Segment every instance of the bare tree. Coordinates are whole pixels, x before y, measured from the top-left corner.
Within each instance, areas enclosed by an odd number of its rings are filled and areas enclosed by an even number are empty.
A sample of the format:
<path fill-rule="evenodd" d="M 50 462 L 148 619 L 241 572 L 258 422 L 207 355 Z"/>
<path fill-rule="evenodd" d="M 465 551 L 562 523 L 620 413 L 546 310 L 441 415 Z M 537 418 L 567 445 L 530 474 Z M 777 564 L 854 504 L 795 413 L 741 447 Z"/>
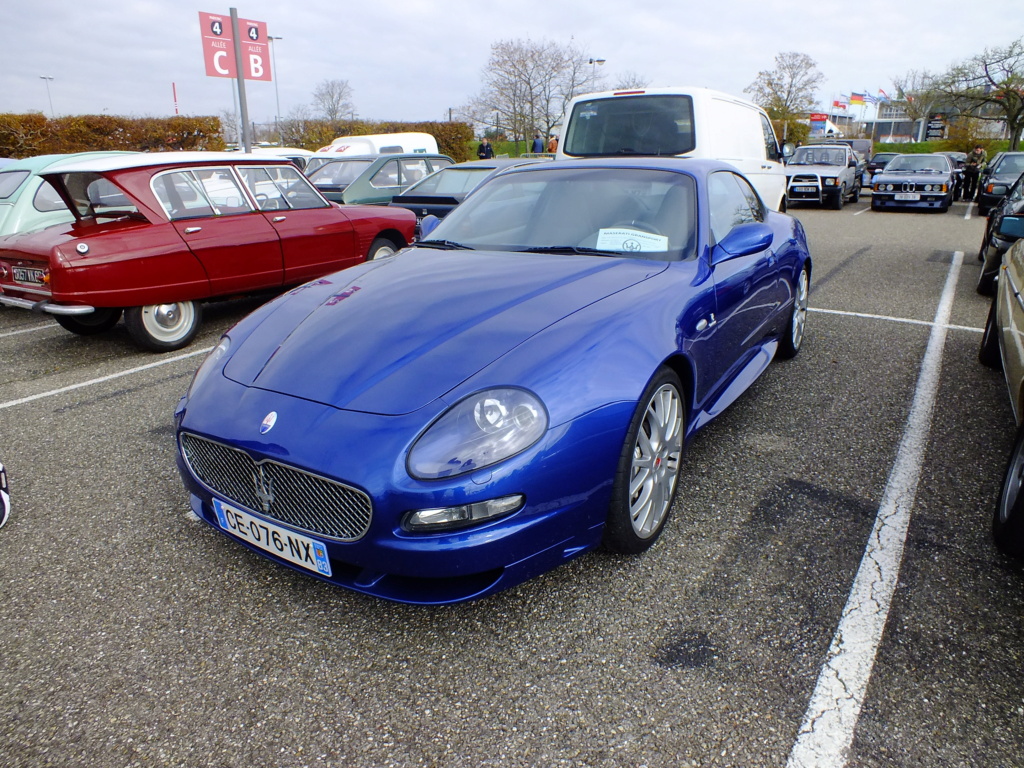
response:
<path fill-rule="evenodd" d="M 622 90 L 643 89 L 648 87 L 650 81 L 641 75 L 631 71 L 626 71 L 619 76 L 614 86 L 614 90 Z"/>
<path fill-rule="evenodd" d="M 1009 135 L 1011 151 L 1017 151 L 1024 126 L 1024 37 L 1002 48 L 985 49 L 983 53 L 952 67 L 949 72 L 937 79 L 935 87 L 957 108 L 963 113 L 982 120 L 1005 122 Z"/>
<path fill-rule="evenodd" d="M 313 105 L 328 121 L 336 121 L 344 117 L 353 119 L 355 115 L 355 107 L 352 101 L 353 91 L 347 80 L 322 80 L 316 87 L 313 93 Z"/>
<path fill-rule="evenodd" d="M 459 110 L 460 116 L 479 126 L 504 131 L 517 141 L 530 135 L 536 130 L 549 134 L 560 119 L 569 100 L 579 94 L 594 89 L 596 74 L 586 55 L 572 44 L 564 46 L 548 41 L 512 40 L 492 43 L 490 59 L 482 74 L 483 90 Z"/>
<path fill-rule="evenodd" d="M 776 55 L 774 69 L 759 72 L 755 81 L 745 88 L 743 92 L 752 94 L 753 100 L 763 108 L 773 120 L 783 124 L 783 141 L 788 137 L 790 123 L 804 118 L 815 104 L 817 91 L 824 78 L 815 61 L 805 54 L 797 52 L 783 52 Z"/>
<path fill-rule="evenodd" d="M 902 76 L 892 78 L 896 99 L 893 103 L 893 107 L 903 110 L 907 118 L 918 125 L 916 141 L 923 141 L 928 121 L 935 110 L 944 100 L 943 94 L 938 90 L 935 76 L 925 71 L 912 70 Z"/>

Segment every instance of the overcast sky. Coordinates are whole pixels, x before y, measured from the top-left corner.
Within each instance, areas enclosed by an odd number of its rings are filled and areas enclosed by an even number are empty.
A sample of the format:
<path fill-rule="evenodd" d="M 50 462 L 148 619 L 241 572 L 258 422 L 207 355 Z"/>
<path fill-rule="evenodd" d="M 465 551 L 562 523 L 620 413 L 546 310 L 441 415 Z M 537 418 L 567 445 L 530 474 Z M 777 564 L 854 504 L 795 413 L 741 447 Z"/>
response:
<path fill-rule="evenodd" d="M 441 120 L 476 94 L 493 42 L 519 38 L 577 44 L 590 57 L 606 59 L 601 69 L 609 84 L 628 71 L 648 80 L 651 87 L 686 85 L 710 87 L 741 96 L 760 70 L 772 69 L 778 52 L 795 51 L 811 56 L 826 79 L 818 96 L 823 106 L 841 94 L 891 88 L 892 79 L 917 69 L 937 73 L 990 47 L 1003 47 L 1024 34 L 1024 1 L 978 4 L 948 0 L 862 0 L 846 3 L 779 0 L 560 0 L 489 3 L 455 0 L 235 0 L 239 17 L 268 23 L 268 34 L 284 38 L 276 43 L 276 83 L 282 116 L 312 101 L 312 90 L 324 79 L 344 79 L 351 85 L 359 118 L 374 120 Z M 233 109 L 232 80 L 205 76 L 198 12 L 229 14 L 225 0 L 132 0 L 1 0 L 3 43 L 0 49 L 0 113 L 37 111 L 56 115 L 105 113 L 130 116 L 166 116 L 176 114 L 172 86 L 176 87 L 178 112 L 189 115 L 218 115 Z M 246 81 L 250 119 L 270 123 L 275 113 L 275 83 Z"/>

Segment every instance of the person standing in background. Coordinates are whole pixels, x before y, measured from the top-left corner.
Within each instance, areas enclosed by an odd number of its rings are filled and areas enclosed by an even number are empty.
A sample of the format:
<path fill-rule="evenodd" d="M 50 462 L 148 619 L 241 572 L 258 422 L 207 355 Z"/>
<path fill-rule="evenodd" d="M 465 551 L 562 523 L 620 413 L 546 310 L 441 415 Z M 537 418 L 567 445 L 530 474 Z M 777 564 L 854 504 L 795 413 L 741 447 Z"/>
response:
<path fill-rule="evenodd" d="M 482 160 L 487 159 L 491 159 L 494 155 L 493 148 L 490 143 L 488 138 L 484 137 L 477 151 L 478 158 Z"/>
<path fill-rule="evenodd" d="M 987 154 L 981 145 L 976 145 L 974 149 L 967 155 L 964 166 L 964 185 L 963 200 L 970 201 L 974 199 L 977 191 L 977 184 L 981 170 L 984 166 L 987 159 Z"/>

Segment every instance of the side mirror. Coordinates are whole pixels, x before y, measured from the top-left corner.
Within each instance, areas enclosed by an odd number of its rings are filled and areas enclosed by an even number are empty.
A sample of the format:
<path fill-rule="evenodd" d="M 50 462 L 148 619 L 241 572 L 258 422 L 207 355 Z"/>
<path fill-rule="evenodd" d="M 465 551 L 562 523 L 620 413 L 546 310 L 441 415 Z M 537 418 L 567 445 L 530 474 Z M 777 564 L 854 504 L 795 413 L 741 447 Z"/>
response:
<path fill-rule="evenodd" d="M 729 259 L 753 254 L 768 249 L 773 241 L 773 233 L 771 227 L 761 222 L 751 222 L 734 227 L 717 245 L 712 254 L 712 264 L 720 263 Z"/>
<path fill-rule="evenodd" d="M 999 234 L 1007 237 L 1018 238 L 1024 238 L 1024 215 L 1006 215 L 1001 220 L 998 230 Z"/>
<path fill-rule="evenodd" d="M 784 158 L 789 158 L 793 156 L 795 152 L 795 145 L 790 142 L 786 142 L 782 148 L 782 153 Z"/>
<path fill-rule="evenodd" d="M 420 221 L 420 239 L 425 239 L 435 230 L 440 223 L 441 220 L 435 215 L 427 215 Z"/>
<path fill-rule="evenodd" d="M 991 194 L 997 195 L 1001 197 L 1005 196 L 1009 190 L 1009 188 L 1007 185 L 997 184 L 992 186 L 991 191 L 990 189 Z"/>

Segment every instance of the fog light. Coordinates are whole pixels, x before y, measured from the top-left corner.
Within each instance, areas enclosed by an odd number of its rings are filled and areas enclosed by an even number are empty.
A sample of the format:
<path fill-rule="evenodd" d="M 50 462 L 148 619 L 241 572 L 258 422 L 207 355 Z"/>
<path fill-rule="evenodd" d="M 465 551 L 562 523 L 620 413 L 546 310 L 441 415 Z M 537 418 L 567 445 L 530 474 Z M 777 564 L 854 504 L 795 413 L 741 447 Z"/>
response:
<path fill-rule="evenodd" d="M 465 505 L 413 511 L 406 514 L 402 522 L 402 529 L 411 532 L 425 532 L 449 530 L 461 528 L 509 514 L 521 508 L 525 497 L 519 494 L 494 499 Z"/>

